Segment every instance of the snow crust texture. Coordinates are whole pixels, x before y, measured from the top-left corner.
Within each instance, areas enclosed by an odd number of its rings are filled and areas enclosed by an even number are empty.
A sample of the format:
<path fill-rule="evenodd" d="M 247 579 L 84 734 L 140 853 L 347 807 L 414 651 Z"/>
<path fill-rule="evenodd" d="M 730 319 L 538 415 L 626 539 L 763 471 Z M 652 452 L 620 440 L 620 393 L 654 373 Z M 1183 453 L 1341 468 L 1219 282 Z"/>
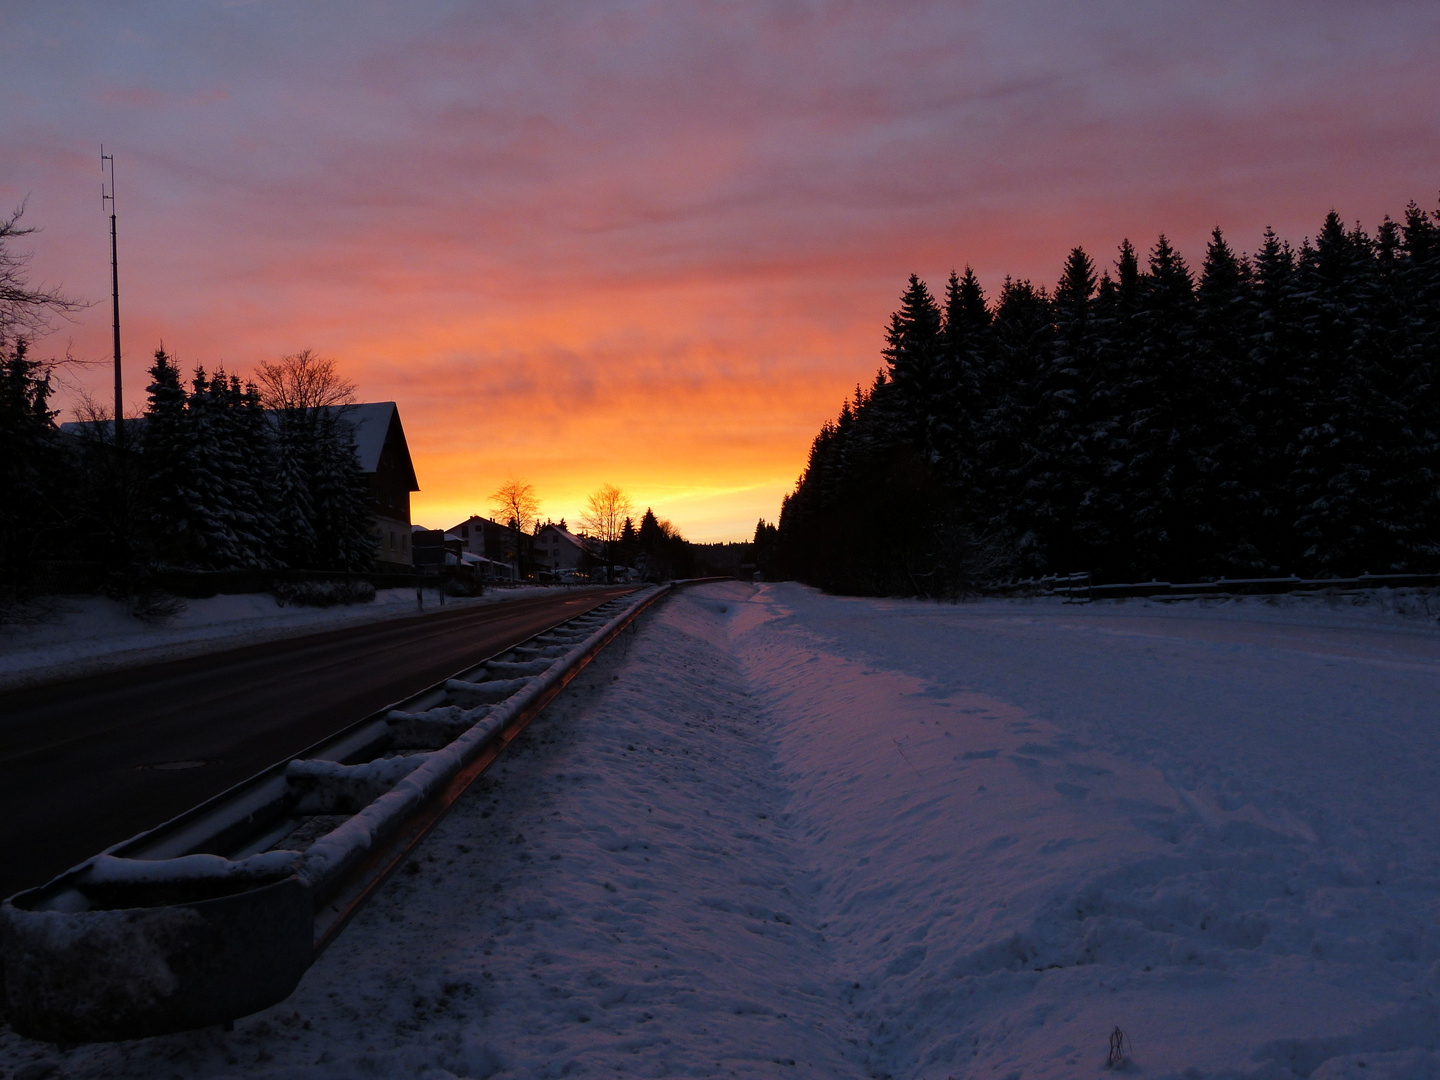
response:
<path fill-rule="evenodd" d="M 279 1007 L 219 1030 L 62 1052 L 0 1033 L 0 1073 L 51 1062 L 58 1077 L 474 1077 L 649 1076 L 1035 1078 L 1103 1075 L 1111 1030 L 1127 1034 L 1125 1073 L 1146 1077 L 1263 1080 L 1440 1077 L 1440 635 L 1370 615 L 1257 608 L 1000 602 L 957 606 L 826 597 L 798 586 L 717 584 L 674 595 L 602 655 L 471 792 Z"/>

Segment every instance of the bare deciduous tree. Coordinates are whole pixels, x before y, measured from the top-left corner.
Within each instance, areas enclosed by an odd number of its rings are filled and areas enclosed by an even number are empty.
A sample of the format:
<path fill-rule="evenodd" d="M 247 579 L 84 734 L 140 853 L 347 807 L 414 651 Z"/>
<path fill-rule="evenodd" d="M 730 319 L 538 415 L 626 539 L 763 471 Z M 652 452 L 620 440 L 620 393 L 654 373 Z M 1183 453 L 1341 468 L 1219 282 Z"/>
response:
<path fill-rule="evenodd" d="M 490 498 L 500 521 L 513 528 L 528 531 L 532 528 L 538 515 L 540 505 L 532 485 L 511 477 Z"/>
<path fill-rule="evenodd" d="M 625 518 L 633 513 L 633 504 L 623 490 L 613 484 L 606 484 L 588 497 L 586 509 L 581 518 L 581 527 L 591 536 L 607 544 L 615 543 L 620 537 Z"/>
<path fill-rule="evenodd" d="M 97 398 L 86 388 L 81 388 L 76 391 L 76 402 L 72 408 L 73 418 L 83 426 L 81 430 L 84 436 L 99 441 L 112 441 L 109 432 L 110 424 L 113 417 L 113 407 Z"/>
<path fill-rule="evenodd" d="M 518 580 L 520 573 L 521 535 L 532 530 L 538 518 L 540 504 L 532 485 L 511 477 L 490 498 L 498 519 L 514 531 L 514 550 L 513 555 Z"/>
<path fill-rule="evenodd" d="M 607 578 L 611 576 L 608 571 L 613 565 L 613 553 L 615 544 L 620 540 L 625 520 L 633 514 L 633 504 L 623 490 L 612 484 L 604 484 L 588 498 L 586 508 L 581 518 L 581 526 L 584 531 L 605 545 L 607 572 Z"/>
<path fill-rule="evenodd" d="M 66 316 L 89 305 L 65 295 L 57 289 L 31 288 L 26 280 L 30 253 L 13 250 L 12 240 L 35 233 L 34 227 L 22 227 L 19 223 L 26 207 L 24 202 L 7 217 L 0 216 L 0 342 L 22 336 L 37 336 L 52 329 L 51 315 Z"/>
<path fill-rule="evenodd" d="M 278 410 L 307 410 L 350 404 L 355 401 L 355 385 L 342 377 L 334 359 L 318 357 L 310 348 L 283 357 L 278 361 L 262 361 L 257 369 L 255 378 L 264 408 Z"/>

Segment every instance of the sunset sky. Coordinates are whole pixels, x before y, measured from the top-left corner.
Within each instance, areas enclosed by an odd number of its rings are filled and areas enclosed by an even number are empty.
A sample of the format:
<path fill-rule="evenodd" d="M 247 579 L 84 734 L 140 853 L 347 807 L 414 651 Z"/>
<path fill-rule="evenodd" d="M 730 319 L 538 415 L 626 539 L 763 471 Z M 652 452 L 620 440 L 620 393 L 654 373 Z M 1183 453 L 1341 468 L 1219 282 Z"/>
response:
<path fill-rule="evenodd" d="M 116 154 L 126 401 L 142 411 L 149 356 L 161 341 L 185 363 L 247 374 L 259 360 L 307 348 L 337 358 L 364 400 L 397 400 L 420 478 L 414 520 L 441 527 L 489 510 L 488 495 L 511 475 L 534 483 L 545 515 L 576 520 L 589 490 L 613 482 L 696 540 L 747 538 L 793 485 L 817 428 L 879 364 L 884 324 L 912 270 L 939 288 L 950 269 L 972 264 L 992 296 L 1007 273 L 1050 285 L 1075 243 L 1108 265 L 1122 237 L 1146 249 L 1163 230 L 1194 265 L 1214 224 L 1251 251 L 1267 223 L 1297 242 L 1332 209 L 1369 227 L 1413 200 L 1434 208 L 1440 185 L 1440 3 L 1085 3 L 557 2 L 376 5 L 311 3 L 36 4 L 10 1 L 0 13 L 0 203 L 28 202 L 34 277 L 96 303 L 45 341 L 43 351 L 108 362 L 110 344 L 108 220 L 100 205 L 99 143 Z M 81 389 L 109 396 L 109 367 L 68 367 L 57 403 L 68 409 Z"/>

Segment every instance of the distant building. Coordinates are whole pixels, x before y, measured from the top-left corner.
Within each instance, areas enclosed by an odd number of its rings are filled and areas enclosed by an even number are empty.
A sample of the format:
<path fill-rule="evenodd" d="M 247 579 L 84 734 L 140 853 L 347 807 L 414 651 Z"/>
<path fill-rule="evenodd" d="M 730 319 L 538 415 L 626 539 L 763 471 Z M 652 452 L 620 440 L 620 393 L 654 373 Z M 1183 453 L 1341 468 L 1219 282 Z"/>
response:
<path fill-rule="evenodd" d="M 509 528 L 495 521 L 477 515 L 473 515 L 464 521 L 447 529 L 446 532 L 459 538 L 462 550 L 487 558 L 500 559 L 514 540 Z"/>
<path fill-rule="evenodd" d="M 597 543 L 587 538 L 578 536 L 556 524 L 547 524 L 538 531 L 534 539 L 535 560 L 541 565 L 552 572 L 571 570 L 588 570 L 590 566 L 604 559 Z"/>
<path fill-rule="evenodd" d="M 474 566 L 486 577 L 512 581 L 515 576 L 513 551 L 515 540 L 513 530 L 491 519 L 473 515 L 464 521 L 446 530 L 447 536 L 459 539 L 459 551 L 465 556 L 461 561 Z M 528 545 L 529 537 L 522 537 L 522 543 Z"/>

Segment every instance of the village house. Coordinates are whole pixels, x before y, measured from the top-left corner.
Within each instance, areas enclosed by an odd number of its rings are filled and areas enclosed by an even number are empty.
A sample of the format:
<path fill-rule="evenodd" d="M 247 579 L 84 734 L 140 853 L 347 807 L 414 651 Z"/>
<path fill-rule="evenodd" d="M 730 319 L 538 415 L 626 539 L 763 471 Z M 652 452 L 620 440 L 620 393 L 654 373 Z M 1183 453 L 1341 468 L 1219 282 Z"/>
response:
<path fill-rule="evenodd" d="M 461 551 L 479 560 L 476 564 L 484 576 L 488 577 L 513 580 L 515 575 L 513 552 L 515 541 L 513 530 L 496 521 L 473 514 L 464 521 L 446 530 L 447 535 L 458 538 Z"/>
<path fill-rule="evenodd" d="M 410 493 L 420 490 L 395 401 L 350 405 L 343 410 L 344 419 L 352 426 L 359 464 L 369 483 L 375 524 L 377 569 L 407 569 L 412 566 Z"/>
<path fill-rule="evenodd" d="M 464 521 L 447 529 L 447 533 L 459 538 L 462 550 L 485 558 L 500 559 L 513 543 L 510 529 L 502 524 L 478 515 L 473 515 Z"/>
<path fill-rule="evenodd" d="M 603 556 L 597 544 L 589 539 L 575 535 L 560 525 L 547 524 L 538 531 L 534 539 L 534 548 L 536 561 L 551 572 L 572 571 L 588 571 L 591 566 L 603 560 Z"/>

